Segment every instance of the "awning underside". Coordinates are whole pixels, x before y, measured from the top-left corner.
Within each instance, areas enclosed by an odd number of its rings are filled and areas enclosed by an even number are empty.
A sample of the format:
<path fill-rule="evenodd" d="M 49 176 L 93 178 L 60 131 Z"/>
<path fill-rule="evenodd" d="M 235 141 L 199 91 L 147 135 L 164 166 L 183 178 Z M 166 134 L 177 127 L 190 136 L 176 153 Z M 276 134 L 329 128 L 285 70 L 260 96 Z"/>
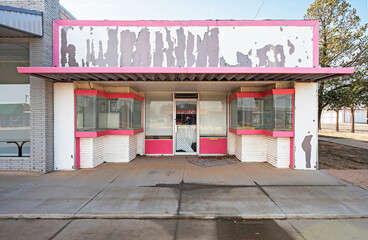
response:
<path fill-rule="evenodd" d="M 138 68 L 80 68 L 54 67 L 42 68 L 27 67 L 23 68 L 18 68 L 18 72 L 41 78 L 58 82 L 87 81 L 177 81 L 287 81 L 310 82 L 315 82 L 343 76 L 354 72 L 353 68 L 326 69 L 322 68 L 286 69 L 277 69 L 273 72 L 271 68 L 251 69 L 242 69 L 238 68 L 232 69 L 225 69 L 222 73 L 220 68 L 165 68 L 156 69 Z"/>

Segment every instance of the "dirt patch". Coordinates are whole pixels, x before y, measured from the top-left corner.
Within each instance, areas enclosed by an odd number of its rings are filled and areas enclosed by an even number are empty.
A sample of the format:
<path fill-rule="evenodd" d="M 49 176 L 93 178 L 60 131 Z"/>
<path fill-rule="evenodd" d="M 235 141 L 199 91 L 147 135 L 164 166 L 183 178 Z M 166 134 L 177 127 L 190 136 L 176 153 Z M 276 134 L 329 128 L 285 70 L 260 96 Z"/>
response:
<path fill-rule="evenodd" d="M 319 168 L 325 172 L 331 175 L 368 190 L 368 150 L 361 148 L 354 147 L 333 143 L 319 140 Z"/>
<path fill-rule="evenodd" d="M 367 191 L 368 189 L 368 170 L 322 170 L 325 172 L 331 175 L 339 178 L 346 181 L 366 189 Z"/>
<path fill-rule="evenodd" d="M 324 141 L 319 140 L 319 169 L 338 169 L 342 170 L 349 169 L 368 169 L 368 150 L 360 148 L 343 145 Z"/>

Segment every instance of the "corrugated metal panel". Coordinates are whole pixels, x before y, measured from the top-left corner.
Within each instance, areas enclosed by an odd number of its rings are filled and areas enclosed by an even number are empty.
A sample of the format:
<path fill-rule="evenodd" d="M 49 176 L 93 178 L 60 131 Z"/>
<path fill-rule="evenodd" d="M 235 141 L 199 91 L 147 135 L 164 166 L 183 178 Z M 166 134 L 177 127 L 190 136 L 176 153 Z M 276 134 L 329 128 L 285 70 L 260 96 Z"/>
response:
<path fill-rule="evenodd" d="M 0 31 L 0 37 L 18 37 L 39 36 L 43 36 L 42 13 L 37 11 L 23 9 L 0 5 L 0 27 L 5 28 L 4 31 Z M 10 30 L 6 30 L 7 27 Z"/>
<path fill-rule="evenodd" d="M 58 74 L 44 73 L 35 73 L 30 75 L 56 81 L 85 81 L 89 80 L 96 81 L 173 81 L 177 82 L 186 81 L 227 81 L 257 81 L 261 82 L 268 81 L 288 81 L 309 82 L 313 82 L 325 80 L 335 77 L 343 76 L 338 74 L 334 75 L 324 74 L 256 74 L 192 74 L 162 74 L 164 73 L 156 74 L 144 74 L 122 73 L 62 73 Z"/>

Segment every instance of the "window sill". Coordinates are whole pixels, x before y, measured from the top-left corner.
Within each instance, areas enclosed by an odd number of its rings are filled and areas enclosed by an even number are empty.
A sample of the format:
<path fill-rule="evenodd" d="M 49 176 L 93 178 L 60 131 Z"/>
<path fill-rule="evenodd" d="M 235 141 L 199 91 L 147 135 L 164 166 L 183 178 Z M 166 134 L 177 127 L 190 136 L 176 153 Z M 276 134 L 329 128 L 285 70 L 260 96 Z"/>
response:
<path fill-rule="evenodd" d="M 294 132 L 292 131 L 277 131 L 259 130 L 249 130 L 241 129 L 243 130 L 229 128 L 229 132 L 239 135 L 264 135 L 272 137 L 294 137 Z"/>
<path fill-rule="evenodd" d="M 140 133 L 144 131 L 144 130 L 142 127 L 141 129 L 135 130 L 109 130 L 90 132 L 77 132 L 75 133 L 75 137 L 84 138 L 92 138 L 99 137 L 107 135 L 135 135 Z"/>

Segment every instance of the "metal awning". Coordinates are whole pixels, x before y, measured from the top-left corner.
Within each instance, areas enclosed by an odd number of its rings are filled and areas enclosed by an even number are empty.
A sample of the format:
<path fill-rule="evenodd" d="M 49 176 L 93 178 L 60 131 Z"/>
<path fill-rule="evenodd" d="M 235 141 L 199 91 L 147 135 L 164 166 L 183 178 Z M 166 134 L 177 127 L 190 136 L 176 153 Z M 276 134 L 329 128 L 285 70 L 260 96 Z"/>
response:
<path fill-rule="evenodd" d="M 42 23 L 43 13 L 38 11 L 24 9 L 0 5 L 0 37 L 25 37 L 36 36 L 43 37 L 43 25 Z"/>
<path fill-rule="evenodd" d="M 149 67 L 19 67 L 18 72 L 32 76 L 54 81 L 59 82 L 88 81 L 172 81 L 236 81 L 287 81 L 310 82 L 316 82 L 351 74 L 355 71 L 353 68 L 277 68 L 270 67 L 258 68 L 251 67 L 247 68 L 241 67 L 200 67 L 196 68 L 172 67 L 159 68 Z"/>

